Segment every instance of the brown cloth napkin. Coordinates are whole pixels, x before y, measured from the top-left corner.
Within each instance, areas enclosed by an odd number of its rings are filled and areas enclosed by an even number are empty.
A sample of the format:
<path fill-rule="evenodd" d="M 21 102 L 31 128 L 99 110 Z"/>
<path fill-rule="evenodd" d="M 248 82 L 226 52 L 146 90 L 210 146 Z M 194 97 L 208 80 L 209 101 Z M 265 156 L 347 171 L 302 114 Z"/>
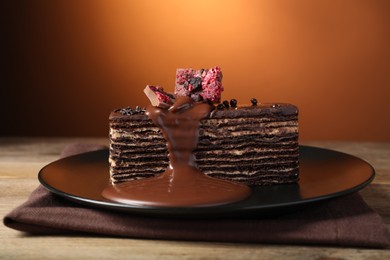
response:
<path fill-rule="evenodd" d="M 234 219 L 227 216 L 223 219 L 177 219 L 149 217 L 87 207 L 67 200 L 48 191 L 40 185 L 30 196 L 26 202 L 15 209 L 3 218 L 4 224 L 11 228 L 36 235 L 81 234 L 79 235 L 94 234 L 135 238 L 181 240 L 204 241 L 261 243 L 314 245 L 331 245 L 382 248 L 390 245 L 388 232 L 380 216 L 375 212 L 364 202 L 359 194 L 355 194 L 329 201 L 300 211 L 277 217 L 263 218 Z M 75 144 L 64 149 L 62 157 L 78 153 L 106 148 L 101 146 Z"/>

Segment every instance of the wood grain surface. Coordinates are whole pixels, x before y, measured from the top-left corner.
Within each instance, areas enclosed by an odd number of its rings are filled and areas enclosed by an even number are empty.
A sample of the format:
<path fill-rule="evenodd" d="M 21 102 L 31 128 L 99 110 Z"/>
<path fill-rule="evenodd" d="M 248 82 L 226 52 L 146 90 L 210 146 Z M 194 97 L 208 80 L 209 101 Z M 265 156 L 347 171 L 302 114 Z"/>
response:
<path fill-rule="evenodd" d="M 0 225 L 0 259 L 124 259 L 268 259 L 390 259 L 390 248 L 381 250 L 358 248 L 324 247 L 318 246 L 297 246 L 253 244 L 169 241 L 114 238 L 95 236 L 30 236 Z M 61 151 L 67 144 L 76 143 L 108 144 L 108 139 L 102 138 L 0 138 L 0 212 L 1 218 L 26 200 L 29 194 L 38 186 L 37 173 L 44 166 L 52 161 L 57 159 Z M 360 192 L 366 202 L 381 215 L 390 231 L 390 143 L 327 142 L 307 142 L 303 144 L 327 148 L 348 153 L 360 157 L 373 165 L 377 174 L 373 183 Z"/>

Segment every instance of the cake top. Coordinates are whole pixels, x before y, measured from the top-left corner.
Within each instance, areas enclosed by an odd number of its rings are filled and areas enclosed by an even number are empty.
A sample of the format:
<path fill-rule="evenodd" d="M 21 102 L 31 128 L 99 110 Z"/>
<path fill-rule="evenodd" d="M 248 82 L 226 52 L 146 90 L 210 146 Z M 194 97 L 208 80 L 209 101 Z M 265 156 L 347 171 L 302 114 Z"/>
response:
<path fill-rule="evenodd" d="M 266 115 L 273 114 L 271 115 L 289 116 L 293 116 L 298 114 L 298 109 L 295 105 L 284 103 L 258 103 L 255 105 L 238 105 L 234 107 L 228 107 L 216 105 L 211 112 L 209 118 L 217 118 L 228 117 L 232 118 L 239 117 L 246 117 Z M 134 108 L 128 107 L 114 110 L 110 115 L 110 118 L 116 118 L 126 116 L 136 117 L 145 115 L 146 109 L 138 106 Z"/>

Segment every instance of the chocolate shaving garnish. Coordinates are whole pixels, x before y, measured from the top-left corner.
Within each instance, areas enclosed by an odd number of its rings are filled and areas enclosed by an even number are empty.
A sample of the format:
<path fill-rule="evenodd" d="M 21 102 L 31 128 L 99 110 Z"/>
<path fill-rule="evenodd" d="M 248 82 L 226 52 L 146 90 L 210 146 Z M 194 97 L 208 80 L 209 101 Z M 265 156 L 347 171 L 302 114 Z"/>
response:
<path fill-rule="evenodd" d="M 128 115 L 141 114 L 145 113 L 146 109 L 144 108 L 142 108 L 138 106 L 137 105 L 136 109 L 132 109 L 131 107 L 128 107 L 117 110 L 117 112 L 121 113 L 123 115 Z"/>
<path fill-rule="evenodd" d="M 191 98 L 186 96 L 178 96 L 175 103 L 171 106 L 170 107 L 168 110 L 172 112 L 178 112 L 186 110 L 192 107 L 193 103 Z"/>
<path fill-rule="evenodd" d="M 156 86 L 147 85 L 144 90 L 144 92 L 149 99 L 152 105 L 158 107 L 163 108 L 167 108 L 171 106 L 175 101 L 175 97 L 171 94 L 164 91 L 162 87 Z"/>

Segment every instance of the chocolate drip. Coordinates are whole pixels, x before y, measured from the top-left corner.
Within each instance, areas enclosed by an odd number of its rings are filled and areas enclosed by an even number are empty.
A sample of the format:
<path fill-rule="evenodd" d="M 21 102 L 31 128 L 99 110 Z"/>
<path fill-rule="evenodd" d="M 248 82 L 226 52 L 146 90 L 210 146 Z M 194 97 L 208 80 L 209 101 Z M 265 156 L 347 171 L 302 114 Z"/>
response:
<path fill-rule="evenodd" d="M 211 106 L 205 103 L 192 103 L 185 99 L 179 98 L 173 108 L 168 110 L 155 107 L 149 106 L 146 113 L 155 124 L 159 126 L 167 143 L 167 147 L 169 154 L 169 165 L 166 170 L 162 175 L 145 179 L 135 180 L 109 186 L 102 192 L 103 196 L 111 200 L 122 203 L 151 206 L 168 206 L 173 207 L 184 206 L 209 206 L 218 205 L 235 202 L 243 199 L 249 196 L 251 192 L 250 188 L 242 184 L 210 177 L 203 174 L 197 167 L 193 152 L 197 146 L 199 138 L 199 132 L 200 120 L 210 114 Z"/>

